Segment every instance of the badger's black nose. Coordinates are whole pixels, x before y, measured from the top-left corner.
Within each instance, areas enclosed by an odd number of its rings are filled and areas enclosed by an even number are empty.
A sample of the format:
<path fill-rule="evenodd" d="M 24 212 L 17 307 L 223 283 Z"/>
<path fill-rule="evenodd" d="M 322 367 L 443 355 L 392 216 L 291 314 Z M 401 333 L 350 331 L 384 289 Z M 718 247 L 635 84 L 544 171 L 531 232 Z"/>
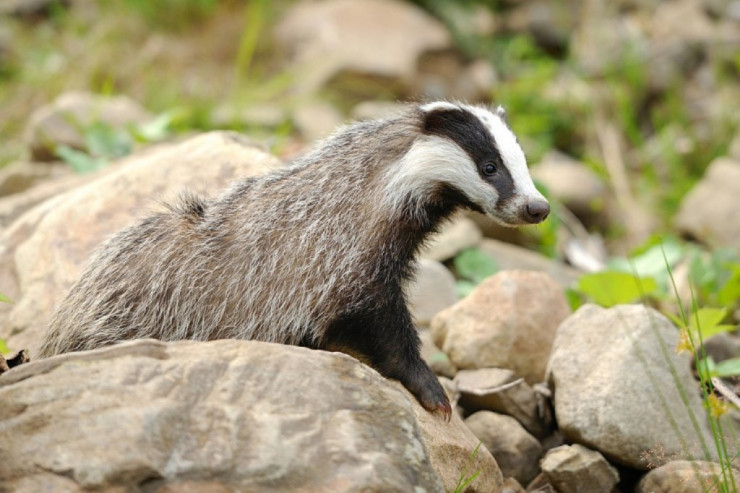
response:
<path fill-rule="evenodd" d="M 550 207 L 548 202 L 544 200 L 535 200 L 528 203 L 524 209 L 524 219 L 528 222 L 534 224 L 544 221 L 550 213 Z"/>

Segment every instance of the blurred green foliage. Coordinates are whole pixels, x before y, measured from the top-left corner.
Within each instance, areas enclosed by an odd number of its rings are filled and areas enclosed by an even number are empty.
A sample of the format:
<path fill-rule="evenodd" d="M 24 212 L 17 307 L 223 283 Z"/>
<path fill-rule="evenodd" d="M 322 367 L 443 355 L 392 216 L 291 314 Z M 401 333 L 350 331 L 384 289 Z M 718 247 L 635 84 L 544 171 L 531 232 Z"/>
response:
<path fill-rule="evenodd" d="M 488 255 L 477 248 L 470 248 L 459 253 L 453 260 L 453 267 L 458 279 L 456 283 L 457 294 L 459 298 L 463 298 L 470 294 L 479 283 L 499 270 L 497 263 Z"/>

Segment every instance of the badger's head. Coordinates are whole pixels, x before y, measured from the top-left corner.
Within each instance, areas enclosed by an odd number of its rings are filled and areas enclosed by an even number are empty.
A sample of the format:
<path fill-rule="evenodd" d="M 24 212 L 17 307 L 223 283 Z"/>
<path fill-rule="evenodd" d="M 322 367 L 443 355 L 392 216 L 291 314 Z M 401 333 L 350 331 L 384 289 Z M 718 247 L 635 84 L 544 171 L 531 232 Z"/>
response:
<path fill-rule="evenodd" d="M 514 135 L 504 119 L 504 110 L 500 107 L 494 110 L 483 107 L 446 102 L 435 102 L 421 106 L 421 134 L 403 158 L 393 180 L 396 187 L 414 189 L 415 193 L 434 194 L 443 190 L 447 197 L 456 197 L 461 204 L 481 211 L 503 225 L 512 226 L 541 223 L 551 211 L 548 202 L 535 187 L 528 170 L 524 154 Z"/>

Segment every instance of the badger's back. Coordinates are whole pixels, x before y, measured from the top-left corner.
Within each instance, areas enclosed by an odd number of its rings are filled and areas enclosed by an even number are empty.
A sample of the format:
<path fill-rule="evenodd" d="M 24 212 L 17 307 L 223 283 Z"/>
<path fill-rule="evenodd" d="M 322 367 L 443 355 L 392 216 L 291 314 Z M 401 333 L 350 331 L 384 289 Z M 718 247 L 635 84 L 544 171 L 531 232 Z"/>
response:
<path fill-rule="evenodd" d="M 240 338 L 295 344 L 318 343 L 332 321 L 370 299 L 362 294 L 388 288 L 389 273 L 378 265 L 379 254 L 401 270 L 390 276 L 391 283 L 408 274 L 404 254 L 394 252 L 387 235 L 392 235 L 398 215 L 379 199 L 387 170 L 407 152 L 419 132 L 415 110 L 395 120 L 359 124 L 341 131 L 296 164 L 264 177 L 242 180 L 214 201 L 186 195 L 167 211 L 148 218 L 108 240 L 93 257 L 86 270 L 55 313 L 41 351 L 43 357 L 74 350 L 90 349 L 132 338 L 154 337 L 162 340 Z"/>

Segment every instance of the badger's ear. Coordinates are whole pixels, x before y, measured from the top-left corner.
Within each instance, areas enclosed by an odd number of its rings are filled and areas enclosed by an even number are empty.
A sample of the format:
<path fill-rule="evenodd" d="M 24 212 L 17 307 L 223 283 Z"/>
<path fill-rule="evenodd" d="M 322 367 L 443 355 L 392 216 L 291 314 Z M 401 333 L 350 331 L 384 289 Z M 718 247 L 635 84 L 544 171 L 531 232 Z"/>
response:
<path fill-rule="evenodd" d="M 496 114 L 505 122 L 507 122 L 506 113 L 506 112 L 502 105 L 501 107 L 499 104 L 496 109 Z"/>
<path fill-rule="evenodd" d="M 422 107 L 423 117 L 423 131 L 425 134 L 448 135 L 454 132 L 456 133 L 462 131 L 462 128 L 468 123 L 469 117 L 462 109 L 450 103 L 443 102 L 441 103 L 433 103 Z"/>

